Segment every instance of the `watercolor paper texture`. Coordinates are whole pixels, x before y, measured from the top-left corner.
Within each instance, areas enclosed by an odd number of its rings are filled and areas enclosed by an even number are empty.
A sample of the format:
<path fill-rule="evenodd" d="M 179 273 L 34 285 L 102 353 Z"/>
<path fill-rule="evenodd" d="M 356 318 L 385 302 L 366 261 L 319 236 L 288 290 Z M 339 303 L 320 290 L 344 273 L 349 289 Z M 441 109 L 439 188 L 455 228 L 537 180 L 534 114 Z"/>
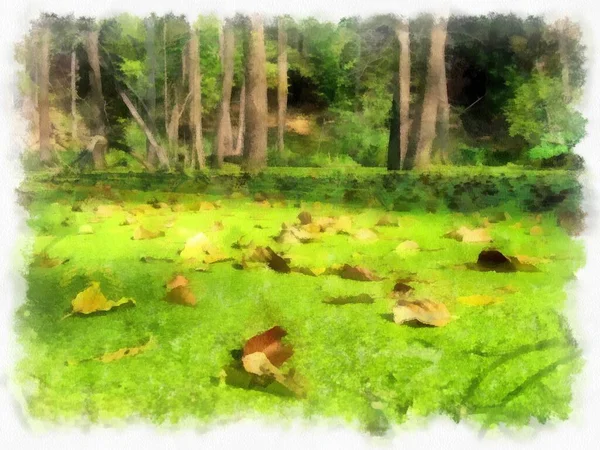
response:
<path fill-rule="evenodd" d="M 554 427 L 578 414 L 573 399 L 586 360 L 566 307 L 570 287 L 587 261 L 581 235 L 586 228 L 581 178 L 589 164 L 577 151 L 591 124 L 578 107 L 585 93 L 588 52 L 581 23 L 571 17 L 464 11 L 444 13 L 347 14 L 343 19 L 261 10 L 216 15 L 199 7 L 195 14 L 129 12 L 96 16 L 45 14 L 35 17 L 13 48 L 18 92 L 14 110 L 27 123 L 20 160 L 25 176 L 17 191 L 19 204 L 26 212 L 31 242 L 24 254 L 26 297 L 13 314 L 14 332 L 22 351 L 12 373 L 25 418 L 33 423 L 76 426 L 123 424 L 132 419 L 158 426 L 211 427 L 249 417 L 282 424 L 295 420 L 340 425 L 368 436 L 389 436 L 438 416 L 482 430 Z"/>

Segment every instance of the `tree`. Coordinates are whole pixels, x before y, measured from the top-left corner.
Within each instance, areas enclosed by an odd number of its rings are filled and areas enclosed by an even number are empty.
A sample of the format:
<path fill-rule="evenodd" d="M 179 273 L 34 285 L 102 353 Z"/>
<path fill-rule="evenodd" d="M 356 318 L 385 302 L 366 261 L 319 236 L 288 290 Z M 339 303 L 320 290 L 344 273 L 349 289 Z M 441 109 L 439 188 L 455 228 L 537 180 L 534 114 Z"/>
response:
<path fill-rule="evenodd" d="M 245 123 L 244 156 L 244 167 L 248 170 L 258 170 L 266 167 L 267 151 L 267 90 L 266 67 L 266 57 L 264 39 L 264 30 L 262 18 L 258 15 L 253 15 L 250 19 L 249 33 L 246 52 L 246 76 Z"/>
<path fill-rule="evenodd" d="M 436 134 L 436 129 L 437 115 L 440 97 L 440 87 L 442 82 L 445 77 L 443 74 L 445 62 L 446 21 L 442 18 L 434 26 L 431 33 L 431 42 L 430 53 L 427 72 L 427 79 L 421 115 L 419 138 L 416 151 L 415 167 L 420 168 L 424 168 L 428 166 L 431 158 L 432 144 Z"/>
<path fill-rule="evenodd" d="M 284 146 L 284 137 L 286 122 L 288 87 L 288 77 L 287 73 L 288 69 L 287 54 L 287 34 L 285 28 L 284 18 L 280 17 L 278 20 L 278 59 L 277 61 L 278 75 L 278 136 L 277 147 L 279 152 L 283 152 Z"/>
<path fill-rule="evenodd" d="M 92 71 L 90 78 L 92 100 L 91 104 L 93 129 L 92 130 L 93 135 L 106 137 L 106 132 L 104 118 L 104 99 L 102 89 L 99 48 L 98 42 L 99 34 L 97 30 L 91 30 L 87 32 L 86 49 L 90 66 Z M 105 155 L 106 147 L 95 145 L 92 150 L 95 169 L 106 169 L 106 164 Z"/>
<path fill-rule="evenodd" d="M 146 99 L 148 110 L 148 119 L 147 124 L 154 135 L 156 132 L 156 73 L 157 65 L 155 47 L 155 20 L 154 16 L 150 16 L 145 20 L 146 38 L 145 47 L 146 45 L 147 65 L 147 84 Z M 151 143 L 148 138 L 146 142 L 147 156 L 147 161 L 154 166 L 158 157 L 156 153 L 157 149 Z"/>
<path fill-rule="evenodd" d="M 191 36 L 188 47 L 189 55 L 189 81 L 191 97 L 190 125 L 193 138 L 192 152 L 191 157 L 191 167 L 194 168 L 196 161 L 199 168 L 203 169 L 205 165 L 203 145 L 202 120 L 201 77 L 199 62 L 199 42 L 197 30 L 193 30 Z"/>
<path fill-rule="evenodd" d="M 245 77 L 242 82 L 242 86 L 240 92 L 239 110 L 238 123 L 238 130 L 236 144 L 233 154 L 236 155 L 242 155 L 243 153 L 245 129 L 245 108 L 246 92 L 246 88 Z"/>
<path fill-rule="evenodd" d="M 74 49 L 71 53 L 70 78 L 71 102 L 71 116 L 72 120 L 71 127 L 71 139 L 74 144 L 78 142 L 78 136 L 77 105 L 77 65 L 78 67 L 76 52 Z"/>
<path fill-rule="evenodd" d="M 228 21 L 224 25 L 222 44 L 222 88 L 221 101 L 219 111 L 217 136 L 216 139 L 214 164 L 217 168 L 222 166 L 224 156 L 229 155 L 233 153 L 233 141 L 230 110 L 232 88 L 233 82 L 234 58 L 234 34 L 232 24 Z"/>
<path fill-rule="evenodd" d="M 41 162 L 46 165 L 50 163 L 52 157 L 50 141 L 51 126 L 50 117 L 49 85 L 50 47 L 50 31 L 48 27 L 43 27 L 40 34 L 41 42 L 41 47 L 39 65 L 40 69 L 39 78 L 39 135 L 40 157 Z"/>

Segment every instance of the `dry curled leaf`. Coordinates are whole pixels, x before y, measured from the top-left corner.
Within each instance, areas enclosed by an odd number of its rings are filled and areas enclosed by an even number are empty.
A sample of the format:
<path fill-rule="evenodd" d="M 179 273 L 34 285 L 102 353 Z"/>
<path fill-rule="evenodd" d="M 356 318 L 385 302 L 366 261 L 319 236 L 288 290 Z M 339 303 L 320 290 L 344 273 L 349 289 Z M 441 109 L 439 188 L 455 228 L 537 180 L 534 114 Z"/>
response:
<path fill-rule="evenodd" d="M 492 239 L 487 228 L 470 229 L 463 226 L 458 229 L 454 231 L 448 233 L 444 236 L 446 237 L 457 240 L 461 242 L 472 243 L 484 243 L 491 242 Z"/>
<path fill-rule="evenodd" d="M 331 297 L 324 300 L 323 299 L 323 303 L 335 305 L 356 304 L 369 304 L 374 303 L 374 299 L 370 295 L 362 293 L 364 294 L 360 294 L 352 296 L 347 296 Z"/>
<path fill-rule="evenodd" d="M 301 225 L 305 225 L 313 223 L 312 222 L 312 215 L 307 211 L 303 211 L 299 213 L 297 217 L 300 222 Z"/>
<path fill-rule="evenodd" d="M 134 215 L 127 215 L 124 220 L 124 221 L 119 224 L 122 226 L 132 225 L 138 222 Z"/>
<path fill-rule="evenodd" d="M 153 239 L 164 236 L 166 234 L 162 231 L 153 231 L 145 229 L 143 226 L 139 225 L 134 231 L 132 239 L 135 240 L 146 240 Z"/>
<path fill-rule="evenodd" d="M 101 291 L 99 282 L 92 282 L 88 288 L 77 294 L 76 298 L 72 300 L 72 312 L 67 315 L 78 314 L 89 314 L 102 311 L 108 311 L 115 307 L 130 303 L 135 304 L 135 300 L 131 298 L 122 298 L 117 301 L 108 300 Z"/>
<path fill-rule="evenodd" d="M 166 285 L 167 289 L 169 290 L 182 286 L 186 286 L 189 284 L 189 280 L 183 276 L 181 275 L 176 275 L 174 278 L 169 281 Z"/>
<path fill-rule="evenodd" d="M 187 306 L 192 306 L 196 305 L 196 299 L 192 291 L 186 286 L 178 286 L 168 291 L 166 296 L 164 300 L 170 303 Z"/>
<path fill-rule="evenodd" d="M 246 342 L 243 349 L 243 356 L 245 357 L 251 354 L 258 352 L 265 354 L 268 359 L 274 366 L 279 367 L 288 359 L 293 355 L 293 350 L 291 346 L 283 344 L 281 340 L 288 334 L 281 326 L 275 326 L 270 329 L 262 333 L 255 335 Z"/>
<path fill-rule="evenodd" d="M 144 343 L 134 347 L 128 347 L 119 349 L 113 352 L 106 353 L 97 357 L 76 361 L 68 361 L 66 365 L 74 365 L 91 361 L 99 361 L 103 363 L 108 363 L 120 360 L 126 357 L 130 357 L 138 355 L 155 347 L 156 341 L 155 337 L 152 335 L 146 339 Z"/>
<path fill-rule="evenodd" d="M 42 252 L 34 257 L 33 264 L 38 267 L 43 268 L 52 268 L 63 264 L 69 261 L 68 257 L 64 259 L 60 258 L 50 258 L 46 252 Z"/>
<path fill-rule="evenodd" d="M 468 296 L 463 296 L 458 298 L 457 301 L 464 304 L 474 306 L 483 306 L 496 303 L 499 303 L 503 301 L 502 298 L 485 295 L 472 295 Z"/>
<path fill-rule="evenodd" d="M 399 300 L 393 309 L 394 323 L 401 324 L 408 322 L 417 321 L 423 324 L 439 327 L 446 326 L 452 319 L 447 308 L 443 303 L 439 303 L 428 300 L 419 300 L 413 301 Z"/>
<path fill-rule="evenodd" d="M 383 279 L 374 274 L 369 270 L 363 267 L 357 266 L 351 266 L 345 263 L 342 267 L 338 275 L 342 278 L 358 281 L 378 281 Z"/>
<path fill-rule="evenodd" d="M 291 268 L 292 272 L 294 272 L 299 273 L 310 276 L 319 276 L 325 273 L 327 268 L 323 267 L 293 267 Z"/>

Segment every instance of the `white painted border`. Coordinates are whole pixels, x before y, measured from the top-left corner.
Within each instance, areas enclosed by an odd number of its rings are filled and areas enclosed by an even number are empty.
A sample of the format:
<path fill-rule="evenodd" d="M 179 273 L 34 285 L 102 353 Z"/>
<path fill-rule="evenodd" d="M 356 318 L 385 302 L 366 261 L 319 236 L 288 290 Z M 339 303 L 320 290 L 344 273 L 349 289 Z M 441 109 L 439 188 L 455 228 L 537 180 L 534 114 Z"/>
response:
<path fill-rule="evenodd" d="M 0 447 L 8 449 L 21 448 L 65 449 L 142 447 L 150 449 L 167 448 L 342 448 L 346 449 L 380 447 L 425 448 L 495 448 L 585 449 L 600 448 L 600 395 L 597 378 L 600 373 L 600 296 L 598 279 L 600 251 L 598 212 L 600 193 L 600 108 L 600 70 L 596 56 L 600 47 L 599 24 L 595 23 L 599 9 L 594 0 L 464 1 L 452 2 L 425 0 L 415 2 L 368 0 L 237 1 L 219 0 L 217 4 L 195 0 L 69 0 L 17 2 L 5 0 L 0 17 L 0 149 L 0 210 L 3 216 L 0 221 Z M 571 292 L 568 309 L 570 320 L 587 362 L 583 374 L 579 376 L 575 387 L 574 414 L 568 422 L 534 427 L 526 432 L 502 431 L 484 436 L 468 424 L 455 424 L 448 419 L 438 418 L 428 421 L 426 426 L 410 425 L 395 431 L 395 437 L 377 440 L 352 429 L 311 422 L 296 422 L 286 427 L 248 420 L 198 431 L 184 428 L 174 431 L 136 424 L 120 429 L 93 428 L 89 430 L 53 428 L 43 431 L 34 431 L 26 425 L 10 381 L 17 350 L 12 324 L 13 311 L 24 299 L 26 286 L 18 272 L 23 267 L 18 254 L 27 237 L 24 212 L 15 204 L 14 190 L 23 176 L 18 160 L 23 124 L 15 120 L 11 105 L 15 94 L 12 46 L 28 28 L 28 22 L 42 11 L 103 17 L 126 11 L 142 15 L 151 12 L 164 13 L 172 11 L 195 18 L 200 11 L 211 12 L 224 16 L 237 12 L 262 11 L 270 14 L 289 13 L 295 16 L 313 15 L 334 20 L 353 14 L 368 15 L 380 12 L 393 12 L 409 15 L 424 11 L 443 13 L 449 10 L 466 13 L 513 12 L 520 14 L 545 14 L 551 18 L 565 13 L 582 23 L 588 48 L 588 81 L 582 109 L 589 122 L 587 138 L 576 149 L 586 160 L 588 171 L 585 177 L 586 210 L 589 215 L 585 240 L 588 260 Z"/>

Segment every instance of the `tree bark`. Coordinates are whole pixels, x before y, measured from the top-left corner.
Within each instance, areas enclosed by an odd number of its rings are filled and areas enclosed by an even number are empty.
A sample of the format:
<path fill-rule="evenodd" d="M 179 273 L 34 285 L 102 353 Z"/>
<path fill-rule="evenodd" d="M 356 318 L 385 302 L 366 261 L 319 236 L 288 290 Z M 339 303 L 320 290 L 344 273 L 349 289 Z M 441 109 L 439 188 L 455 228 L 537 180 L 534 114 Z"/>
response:
<path fill-rule="evenodd" d="M 163 28 L 163 44 L 164 66 L 164 118 L 165 132 L 169 133 L 169 115 L 168 113 L 170 106 L 168 87 L 168 78 L 167 55 L 168 57 L 167 48 L 167 22 L 165 18 Z"/>
<path fill-rule="evenodd" d="M 450 112 L 448 100 L 447 85 L 446 72 L 444 63 L 442 70 L 439 87 L 438 121 L 439 136 L 438 137 L 440 155 L 442 163 L 447 163 L 449 157 L 448 153 Z"/>
<path fill-rule="evenodd" d="M 245 108 L 246 90 L 245 77 L 241 89 L 240 93 L 239 110 L 239 114 L 236 146 L 233 155 L 242 155 L 243 151 L 243 147 L 245 131 Z"/>
<path fill-rule="evenodd" d="M 76 52 L 72 50 L 71 57 L 71 74 L 70 78 L 71 98 L 71 115 L 72 119 L 71 126 L 71 136 L 72 146 L 75 147 L 78 142 L 78 129 L 77 110 L 77 106 L 76 102 L 77 98 L 77 91 L 76 87 L 77 75 L 77 63 Z"/>
<path fill-rule="evenodd" d="M 91 31 L 87 33 L 86 49 L 88 58 L 92 71 L 90 79 L 91 81 L 91 87 L 92 103 L 91 101 L 93 135 L 105 137 L 106 133 L 104 118 L 104 101 L 102 89 L 99 49 L 98 41 L 99 35 L 98 31 Z M 105 169 L 106 165 L 105 156 L 106 146 L 95 146 L 93 158 L 95 169 Z"/>
<path fill-rule="evenodd" d="M 148 69 L 148 88 L 146 94 L 146 100 L 148 107 L 148 113 L 149 115 L 147 124 L 153 134 L 156 134 L 156 72 L 157 66 L 156 62 L 155 41 L 155 35 L 154 18 L 150 17 L 146 19 L 146 49 Z M 156 147 L 148 140 L 146 145 L 147 151 L 147 158 L 150 164 L 154 165 L 158 156 L 156 153 Z"/>
<path fill-rule="evenodd" d="M 260 170 L 266 166 L 267 158 L 267 115 L 268 111 L 267 102 L 266 57 L 264 41 L 264 29 L 262 19 L 259 15 L 253 15 L 250 19 L 250 26 L 246 56 L 246 83 L 244 158 L 244 169 L 251 171 Z"/>
<path fill-rule="evenodd" d="M 400 47 L 399 70 L 399 94 L 400 142 L 400 168 L 402 168 L 406 157 L 408 145 L 410 123 L 409 119 L 410 105 L 410 91 L 411 63 L 409 33 L 409 22 L 404 20 L 400 22 L 397 32 Z"/>
<path fill-rule="evenodd" d="M 434 24 L 431 35 L 431 44 L 428 68 L 426 87 L 421 116 L 419 139 L 416 152 L 415 163 L 415 168 L 425 168 L 430 165 L 432 144 L 436 133 L 436 123 L 440 94 L 440 87 L 442 80 L 442 73 L 445 61 L 446 22 L 443 18 L 438 23 Z"/>
<path fill-rule="evenodd" d="M 284 146 L 284 138 L 286 123 L 288 88 L 288 81 L 287 74 L 288 70 L 287 51 L 287 34 L 285 28 L 284 18 L 280 17 L 278 20 L 278 59 L 277 63 L 278 71 L 278 136 L 277 147 L 279 152 L 283 152 Z"/>
<path fill-rule="evenodd" d="M 191 163 L 193 168 L 195 167 L 194 160 L 198 163 L 198 166 L 201 170 L 205 166 L 203 145 L 202 124 L 201 86 L 201 76 L 199 62 L 199 42 L 197 32 L 193 30 L 189 45 L 189 81 L 191 96 L 190 126 L 193 138 L 192 155 Z"/>
<path fill-rule="evenodd" d="M 41 36 L 41 47 L 39 65 L 40 65 L 39 88 L 39 135 L 40 157 L 41 162 L 45 165 L 51 163 L 52 154 L 50 140 L 51 127 L 50 120 L 49 87 L 49 61 L 50 33 L 49 29 L 43 29 Z"/>
<path fill-rule="evenodd" d="M 230 23 L 226 23 L 223 30 L 222 49 L 222 86 L 221 101 L 219 111 L 218 127 L 216 139 L 214 165 L 219 169 L 222 165 L 224 156 L 229 155 L 233 153 L 233 143 L 230 108 L 231 102 L 231 93 L 233 84 L 234 54 L 234 32 L 233 27 Z"/>
<path fill-rule="evenodd" d="M 159 145 L 150 129 L 139 114 L 137 110 L 131 101 L 128 97 L 125 92 L 120 91 L 119 93 L 125 104 L 129 110 L 133 117 L 144 132 L 149 143 L 152 148 L 156 151 L 156 155 L 162 165 L 168 169 L 170 167 L 168 158 L 167 158 L 165 150 Z"/>

